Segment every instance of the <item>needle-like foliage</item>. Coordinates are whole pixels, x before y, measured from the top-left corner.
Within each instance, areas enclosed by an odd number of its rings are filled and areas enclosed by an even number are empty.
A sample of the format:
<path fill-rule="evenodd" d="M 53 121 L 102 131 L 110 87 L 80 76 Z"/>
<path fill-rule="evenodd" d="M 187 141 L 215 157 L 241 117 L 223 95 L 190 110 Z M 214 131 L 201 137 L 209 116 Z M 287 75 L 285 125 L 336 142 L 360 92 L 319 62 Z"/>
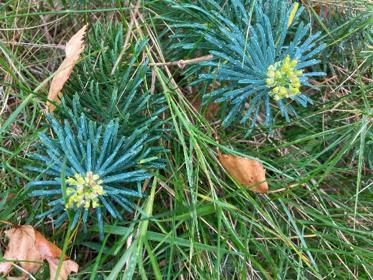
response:
<path fill-rule="evenodd" d="M 43 153 L 31 155 L 40 164 L 26 167 L 28 170 L 38 173 L 41 178 L 31 182 L 27 185 L 31 189 L 30 196 L 44 198 L 48 200 L 49 209 L 38 217 L 49 216 L 55 218 L 55 226 L 60 226 L 68 217 L 68 210 L 73 209 L 73 215 L 72 228 L 76 225 L 82 216 L 83 225 L 87 225 L 88 218 L 94 211 L 101 234 L 103 234 L 103 217 L 108 213 L 114 218 L 123 219 L 123 211 L 131 212 L 136 208 L 130 199 L 142 197 L 141 187 L 144 180 L 152 177 L 150 169 L 163 168 L 163 162 L 159 157 L 159 152 L 163 149 L 147 144 L 154 142 L 154 136 L 148 134 L 148 129 L 146 125 L 139 127 L 128 136 L 120 136 L 118 120 L 112 120 L 106 125 L 101 125 L 89 120 L 83 113 L 79 119 L 65 120 L 63 125 L 53 117 L 49 118 L 55 138 L 42 133 L 40 137 Z"/>
<path fill-rule="evenodd" d="M 184 32 L 176 32 L 174 47 L 194 50 L 199 49 L 205 49 L 213 56 L 213 60 L 200 63 L 199 67 L 209 67 L 209 73 L 199 74 L 199 81 L 217 81 L 220 86 L 212 85 L 215 89 L 203 96 L 206 103 L 213 102 L 222 103 L 226 114 L 222 124 L 226 127 L 237 121 L 244 125 L 250 124 L 250 129 L 254 127 L 260 115 L 267 127 L 273 124 L 273 109 L 278 108 L 284 118 L 289 121 L 291 115 L 296 115 L 296 110 L 292 103 L 297 103 L 306 108 L 312 101 L 304 92 L 306 88 L 317 88 L 309 82 L 309 78 L 326 75 L 320 71 L 313 71 L 312 67 L 321 62 L 314 57 L 324 49 L 324 44 L 318 45 L 316 41 L 320 33 L 310 35 L 310 24 L 305 24 L 300 18 L 303 8 L 296 4 L 290 5 L 288 1 L 281 0 L 265 1 L 246 1 L 240 0 L 218 1 L 207 0 L 202 4 L 178 4 L 174 3 L 174 7 L 195 18 L 199 18 L 199 22 L 187 23 L 179 21 L 172 26 Z"/>
<path fill-rule="evenodd" d="M 48 208 L 38 217 L 42 218 L 48 216 L 53 218 L 56 226 L 63 224 L 70 216 L 72 227 L 76 226 L 81 217 L 84 226 L 91 222 L 91 215 L 96 218 L 102 238 L 104 218 L 108 215 L 116 219 L 123 219 L 124 212 L 131 212 L 136 208 L 130 199 L 142 197 L 141 187 L 144 180 L 152 177 L 152 172 L 164 167 L 164 162 L 161 158 L 161 154 L 164 150 L 160 142 L 165 130 L 165 121 L 161 115 L 165 108 L 162 97 L 146 84 L 149 73 L 148 61 L 142 55 L 146 41 L 135 42 L 124 48 L 123 29 L 120 25 L 103 25 L 99 23 L 93 26 L 87 41 L 87 47 L 81 62 L 76 68 L 64 91 L 64 98 L 55 116 L 48 116 L 49 121 L 53 134 L 40 134 L 41 148 L 31 157 L 37 162 L 27 169 L 39 174 L 38 178 L 28 184 L 31 196 L 45 198 L 48 202 Z"/>
<path fill-rule="evenodd" d="M 89 118 L 102 123 L 107 123 L 116 118 L 126 125 L 120 128 L 125 131 L 131 131 L 151 120 L 156 119 L 165 109 L 163 96 L 154 92 L 154 88 L 149 83 L 151 72 L 148 61 L 144 55 L 144 48 L 147 42 L 146 40 L 135 41 L 124 46 L 126 32 L 121 24 L 109 24 L 97 23 L 91 27 L 86 39 L 87 45 L 82 60 L 76 67 L 68 85 L 69 91 L 79 96 L 80 107 L 77 111 L 84 111 Z M 66 107 L 72 107 L 72 95 L 66 95 Z M 158 120 L 152 129 L 161 129 L 163 123 Z"/>

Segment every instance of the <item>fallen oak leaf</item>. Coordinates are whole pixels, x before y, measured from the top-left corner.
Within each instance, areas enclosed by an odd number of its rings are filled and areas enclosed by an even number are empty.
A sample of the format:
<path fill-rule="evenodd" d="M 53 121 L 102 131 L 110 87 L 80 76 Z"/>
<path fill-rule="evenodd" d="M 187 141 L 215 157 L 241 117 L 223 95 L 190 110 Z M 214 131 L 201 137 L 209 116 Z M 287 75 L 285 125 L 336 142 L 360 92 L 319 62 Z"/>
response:
<path fill-rule="evenodd" d="M 65 47 L 65 52 L 66 56 L 57 70 L 52 80 L 48 94 L 47 109 L 49 112 L 53 112 L 56 109 L 52 102 L 60 103 L 61 92 L 64 85 L 69 78 L 72 72 L 75 65 L 79 59 L 81 54 L 84 49 L 84 36 L 88 25 L 84 25 L 77 33 L 73 35 L 67 43 Z"/>
<path fill-rule="evenodd" d="M 68 276 L 71 272 L 78 272 L 79 265 L 73 261 L 65 257 L 62 264 L 58 278 L 55 277 L 62 252 L 60 248 L 48 240 L 38 231 L 29 225 L 24 225 L 22 226 L 17 226 L 5 232 L 6 235 L 9 239 L 8 247 L 4 256 L 5 259 L 17 260 L 20 261 L 21 265 L 27 272 L 34 273 L 40 269 L 42 260 L 47 260 L 50 268 L 50 280 L 66 280 Z M 0 265 L 0 273 L 8 274 L 12 268 L 12 262 L 2 262 Z M 28 262 L 21 262 L 26 260 Z"/>
<path fill-rule="evenodd" d="M 268 185 L 266 181 L 265 174 L 265 170 L 262 164 L 255 160 L 233 155 L 223 154 L 219 154 L 218 159 L 221 164 L 227 172 L 230 175 L 238 182 L 244 186 L 255 192 L 264 193 L 268 191 Z"/>

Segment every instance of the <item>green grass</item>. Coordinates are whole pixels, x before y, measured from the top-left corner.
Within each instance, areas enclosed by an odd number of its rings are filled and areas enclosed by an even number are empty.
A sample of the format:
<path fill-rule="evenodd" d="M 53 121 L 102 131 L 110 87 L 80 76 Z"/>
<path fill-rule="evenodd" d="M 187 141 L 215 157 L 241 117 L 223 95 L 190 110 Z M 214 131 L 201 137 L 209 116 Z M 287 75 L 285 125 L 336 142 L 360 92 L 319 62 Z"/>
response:
<path fill-rule="evenodd" d="M 299 117 L 286 124 L 280 117 L 270 135 L 266 128 L 260 127 L 246 139 L 244 127 L 220 128 L 219 117 L 212 121 L 206 121 L 202 110 L 198 113 L 191 107 L 188 91 L 193 95 L 209 90 L 207 86 L 188 88 L 187 82 L 193 77 L 185 77 L 177 67 L 154 67 L 155 90 L 165 96 L 172 128 L 163 143 L 170 151 L 166 156 L 168 167 L 145 185 L 147 196 L 138 202 L 139 210 L 125 222 L 116 222 L 105 227 L 106 236 L 103 242 L 98 239 L 98 228 L 93 225 L 86 234 L 79 230 L 68 233 L 67 226 L 55 230 L 49 219 L 40 221 L 34 217 L 41 212 L 46 202 L 30 199 L 24 187 L 34 177 L 23 168 L 28 162 L 27 155 L 37 147 L 37 134 L 46 129 L 43 124 L 48 83 L 64 55 L 59 47 L 86 22 L 102 21 L 104 25 L 114 21 L 122 23 L 125 31 L 130 23 L 129 10 L 120 0 L 106 5 L 87 1 L 29 1 L 13 0 L 0 3 L 0 185 L 1 191 L 0 220 L 18 224 L 31 224 L 62 248 L 66 244 L 66 254 L 80 264 L 80 270 L 72 279 L 373 279 L 372 166 L 373 149 L 372 106 L 373 102 L 372 41 L 373 12 L 367 1 L 356 1 L 357 10 L 334 6 L 332 2 L 322 7 L 329 9 L 328 18 L 321 17 L 312 4 L 306 7 L 315 29 L 323 30 L 323 39 L 328 45 L 322 66 L 329 75 L 321 83 L 321 92 L 309 92 L 315 101 L 313 107 L 299 112 Z M 133 28 L 133 39 L 150 38 L 145 55 L 153 62 L 172 62 L 174 54 L 167 49 L 167 36 L 171 31 L 166 29 L 157 13 L 166 14 L 172 12 L 162 1 L 145 1 L 145 7 Z M 225 175 L 216 158 L 217 147 L 223 152 L 259 158 L 266 167 L 270 193 L 263 195 L 255 194 L 236 184 Z M 47 265 L 34 278 L 48 279 Z M 2 253 L 5 248 L 6 238 L 1 234 Z M 1 233 L 10 226 L 2 222 Z M 215 141 L 215 133 L 219 133 L 219 141 Z M 316 5 L 319 1 L 307 1 Z"/>

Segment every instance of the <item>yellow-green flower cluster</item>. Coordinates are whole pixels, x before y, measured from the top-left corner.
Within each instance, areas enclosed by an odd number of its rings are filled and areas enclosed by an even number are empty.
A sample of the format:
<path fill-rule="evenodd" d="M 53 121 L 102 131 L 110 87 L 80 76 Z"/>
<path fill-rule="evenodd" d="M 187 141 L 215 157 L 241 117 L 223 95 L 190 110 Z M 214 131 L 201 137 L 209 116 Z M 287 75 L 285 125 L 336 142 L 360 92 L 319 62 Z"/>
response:
<path fill-rule="evenodd" d="M 106 194 L 101 185 L 103 183 L 98 174 L 93 174 L 90 170 L 84 177 L 77 173 L 73 177 L 69 177 L 66 181 L 69 186 L 66 190 L 68 200 L 65 206 L 67 208 L 80 207 L 82 206 L 87 209 L 91 207 L 94 208 L 98 207 L 100 205 L 98 197 Z"/>
<path fill-rule="evenodd" d="M 301 85 L 299 77 L 301 77 L 303 73 L 301 70 L 296 70 L 297 60 L 291 60 L 289 55 L 282 61 L 276 62 L 276 63 L 268 67 L 267 74 L 266 85 L 271 88 L 270 95 L 274 97 L 275 100 L 280 100 L 284 98 L 288 98 L 296 95 L 300 93 L 300 87 Z"/>

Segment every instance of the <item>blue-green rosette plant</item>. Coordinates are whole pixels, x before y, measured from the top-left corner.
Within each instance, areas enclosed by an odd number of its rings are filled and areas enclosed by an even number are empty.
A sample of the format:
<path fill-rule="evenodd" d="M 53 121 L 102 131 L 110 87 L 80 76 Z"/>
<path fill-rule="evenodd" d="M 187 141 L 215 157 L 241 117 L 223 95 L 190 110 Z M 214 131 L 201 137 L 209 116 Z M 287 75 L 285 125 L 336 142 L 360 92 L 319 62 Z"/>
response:
<path fill-rule="evenodd" d="M 288 1 L 281 0 L 265 1 L 247 1 L 239 0 L 217 1 L 208 0 L 199 5 L 181 4 L 175 4 L 175 7 L 196 18 L 204 19 L 207 23 L 177 23 L 172 26 L 193 35 L 184 36 L 181 30 L 176 35 L 178 42 L 174 44 L 177 48 L 194 49 L 201 45 L 203 49 L 207 49 L 214 59 L 210 61 L 202 62 L 199 66 L 209 67 L 209 73 L 200 74 L 198 82 L 203 81 L 219 81 L 220 87 L 203 96 L 205 103 L 214 102 L 221 103 L 226 113 L 223 122 L 223 126 L 227 127 L 235 121 L 245 125 L 251 122 L 249 131 L 253 128 L 261 114 L 266 126 L 270 126 L 273 122 L 273 109 L 278 108 L 285 119 L 289 121 L 291 115 L 296 115 L 296 110 L 291 103 L 295 102 L 305 107 L 313 101 L 303 93 L 307 87 L 316 88 L 309 81 L 310 77 L 322 76 L 326 74 L 319 71 L 312 71 L 311 67 L 321 62 L 314 57 L 323 50 L 325 44 L 317 45 L 316 41 L 320 33 L 309 35 L 310 24 L 305 25 L 299 18 L 303 8 L 296 3 L 291 6 Z M 198 37 L 198 40 L 190 41 Z M 210 9 L 206 9 L 207 4 Z"/>
<path fill-rule="evenodd" d="M 160 136 L 149 135 L 149 126 L 144 125 L 136 129 L 129 135 L 121 136 L 119 129 L 120 125 L 116 119 L 105 125 L 99 125 L 82 114 L 79 118 L 65 119 L 63 125 L 53 117 L 48 116 L 55 138 L 42 133 L 40 135 L 42 153 L 31 156 L 39 165 L 27 166 L 28 170 L 38 173 L 41 178 L 29 183 L 30 196 L 42 198 L 48 201 L 49 210 L 39 215 L 39 219 L 48 216 L 54 219 L 54 224 L 58 227 L 68 219 L 68 214 L 72 213 L 71 227 L 75 227 L 81 217 L 84 227 L 88 223 L 90 215 L 96 217 L 101 237 L 103 236 L 104 217 L 108 214 L 116 219 L 123 219 L 124 212 L 131 212 L 137 207 L 131 200 L 142 197 L 141 187 L 144 180 L 152 177 L 152 171 L 163 167 L 164 163 L 159 155 L 163 149 L 155 145 L 154 141 L 160 138 Z"/>
<path fill-rule="evenodd" d="M 121 24 L 109 22 L 105 23 L 98 22 L 89 29 L 86 40 L 87 44 L 84 52 L 82 61 L 75 66 L 73 74 L 67 84 L 67 91 L 79 96 L 80 107 L 76 112 L 84 112 L 88 118 L 103 123 L 107 123 L 117 117 L 121 125 L 120 131 L 131 131 L 153 118 L 158 116 L 166 109 L 164 97 L 160 94 L 154 92 L 154 88 L 149 84 L 151 73 L 148 60 L 143 52 L 148 41 L 144 40 L 133 41 L 123 49 L 126 31 Z M 70 108 L 74 105 L 72 95 L 65 95 L 66 106 L 61 108 Z M 158 130 L 157 134 L 161 134 L 160 128 L 163 124 L 157 117 L 157 122 L 150 128 Z"/>
<path fill-rule="evenodd" d="M 165 165 L 160 155 L 165 151 L 161 143 L 167 127 L 167 121 L 162 114 L 165 110 L 164 98 L 148 86 L 149 67 L 148 62 L 143 55 L 143 50 L 147 42 L 143 40 L 130 43 L 123 54 L 124 32 L 122 25 L 104 24 L 97 22 L 91 29 L 87 37 L 87 46 L 81 62 L 76 65 L 73 74 L 64 88 L 64 97 L 54 116 L 48 116 L 53 135 L 40 134 L 41 144 L 38 148 L 38 154 L 33 154 L 34 164 L 27 169 L 38 174 L 37 178 L 28 184 L 31 196 L 41 198 L 49 205 L 38 217 L 43 218 L 49 216 L 54 222 L 55 226 L 60 226 L 69 219 L 73 228 L 81 220 L 84 227 L 97 222 L 102 238 L 104 220 L 112 219 L 123 219 L 125 212 L 132 212 L 136 207 L 132 200 L 142 197 L 141 188 L 143 181 Z"/>

